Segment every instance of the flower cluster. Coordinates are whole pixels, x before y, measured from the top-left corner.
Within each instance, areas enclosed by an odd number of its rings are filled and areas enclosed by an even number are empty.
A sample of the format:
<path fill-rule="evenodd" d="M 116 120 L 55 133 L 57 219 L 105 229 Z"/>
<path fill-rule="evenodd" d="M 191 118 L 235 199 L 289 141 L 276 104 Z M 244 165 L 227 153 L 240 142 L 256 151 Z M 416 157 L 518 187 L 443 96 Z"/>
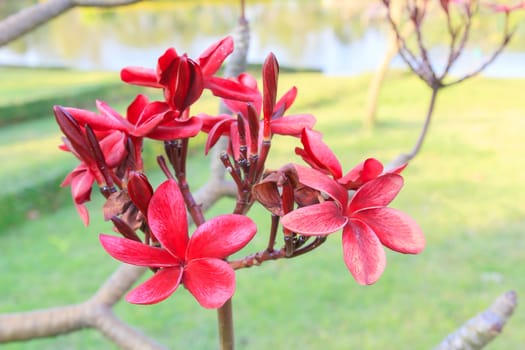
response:
<path fill-rule="evenodd" d="M 319 247 L 330 234 L 342 229 L 344 261 L 358 283 L 369 284 L 378 280 L 385 266 L 384 246 L 402 253 L 417 254 L 424 248 L 424 237 L 418 225 L 405 214 L 388 206 L 402 187 L 401 167 L 386 171 L 377 159 L 367 159 L 344 175 L 340 162 L 314 129 L 315 119 L 311 114 L 287 114 L 298 93 L 294 86 L 277 99 L 279 67 L 276 59 L 271 53 L 262 67 L 262 90 L 254 77 L 247 73 L 225 79 L 215 75 L 233 48 L 233 38 L 227 37 L 211 46 L 195 60 L 170 48 L 158 60 L 156 69 L 129 67 L 122 70 L 120 79 L 130 84 L 163 89 L 163 101 L 151 101 L 141 93 L 131 102 L 124 117 L 103 101 L 96 101 L 97 112 L 68 107 L 54 106 L 56 119 L 65 137 L 61 148 L 74 154 L 81 162 L 65 179 L 63 185 L 70 185 L 73 198 L 81 218 L 87 226 L 89 217 L 85 204 L 89 199 L 95 181 L 106 199 L 103 212 L 105 219 L 113 222 L 115 230 L 123 237 L 100 234 L 101 244 L 112 257 L 126 263 L 150 268 L 155 275 L 129 293 L 126 300 L 133 303 L 150 304 L 166 300 L 182 283 L 202 306 L 209 308 L 221 307 L 235 291 L 235 269 L 259 264 L 266 260 L 295 257 Z M 229 142 L 221 157 L 237 189 L 237 202 L 232 214 L 225 214 L 206 221 L 200 205 L 196 203 L 186 178 L 186 164 L 189 140 L 200 133 L 207 133 L 205 154 L 224 136 Z M 245 215 L 256 201 L 273 213 L 267 249 L 238 260 L 230 260 L 232 255 L 247 245 L 255 235 L 258 227 Z M 308 166 L 288 164 L 275 171 L 264 169 L 274 133 L 299 139 L 303 147 L 295 150 Z M 142 154 L 144 138 L 162 141 L 171 170 L 162 156 L 158 157 L 159 164 L 167 179 L 155 189 L 146 176 Z M 221 99 L 232 113 L 216 115 L 189 112 L 205 88 Z M 279 221 L 282 225 L 284 240 L 282 249 L 275 247 Z M 197 227 L 189 237 L 187 212 Z"/>

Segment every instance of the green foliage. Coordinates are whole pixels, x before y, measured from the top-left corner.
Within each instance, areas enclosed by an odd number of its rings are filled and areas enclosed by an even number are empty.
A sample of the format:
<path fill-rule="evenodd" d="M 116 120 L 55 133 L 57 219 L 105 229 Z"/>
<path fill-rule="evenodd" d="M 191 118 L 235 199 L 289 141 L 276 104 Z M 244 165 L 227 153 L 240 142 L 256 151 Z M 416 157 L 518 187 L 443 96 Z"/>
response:
<path fill-rule="evenodd" d="M 444 91 L 438 98 L 435 117 L 427 140 L 420 154 L 404 172 L 406 184 L 393 206 L 410 214 L 422 225 L 428 239 L 427 248 L 419 257 L 389 253 L 386 272 L 375 286 L 358 287 L 344 266 L 339 233 L 333 234 L 319 250 L 295 260 L 267 262 L 263 266 L 239 271 L 234 306 L 237 344 L 240 349 L 429 349 L 466 320 L 489 305 L 496 296 L 509 289 L 515 289 L 522 298 L 525 294 L 524 257 L 525 193 L 522 189 L 525 167 L 522 152 L 525 123 L 525 101 L 519 98 L 525 87 L 525 80 L 476 79 Z M 90 296 L 117 265 L 98 245 L 98 232 L 111 233 L 111 226 L 101 220 L 101 196 L 95 196 L 95 202 L 91 204 L 92 226 L 84 229 L 73 207 L 67 206 L 33 221 L 27 220 L 0 235 L 0 311 L 7 312 L 78 302 Z M 355 78 L 325 77 L 317 73 L 284 74 L 278 85 L 283 92 L 293 85 L 299 86 L 299 94 L 292 112 L 311 112 L 317 116 L 319 128 L 342 161 L 345 170 L 371 155 L 385 162 L 410 149 L 418 134 L 430 93 L 421 82 L 403 73 L 390 73 L 383 90 L 378 111 L 379 126 L 368 132 L 359 127 L 364 112 L 368 75 Z M 145 307 L 119 303 L 116 310 L 119 316 L 171 348 L 200 349 L 217 348 L 215 311 L 200 309 L 186 290 L 182 289 L 164 303 Z M 87 331 L 59 337 L 1 346 L 7 350 L 74 348 L 112 348 L 98 333 Z M 523 345 L 524 312 L 517 312 L 503 332 L 488 349 L 520 349 Z M 292 147 L 297 141 L 275 138 L 271 166 L 297 160 Z M 260 233 L 244 252 L 249 253 L 264 247 L 270 215 L 258 208 L 251 215 L 260 224 Z M 207 166 L 202 157 L 190 162 L 190 177 L 205 181 Z M 231 209 L 233 204 L 225 198 L 208 214 L 208 218 Z M 157 184 L 163 177 L 156 173 L 154 179 Z"/>

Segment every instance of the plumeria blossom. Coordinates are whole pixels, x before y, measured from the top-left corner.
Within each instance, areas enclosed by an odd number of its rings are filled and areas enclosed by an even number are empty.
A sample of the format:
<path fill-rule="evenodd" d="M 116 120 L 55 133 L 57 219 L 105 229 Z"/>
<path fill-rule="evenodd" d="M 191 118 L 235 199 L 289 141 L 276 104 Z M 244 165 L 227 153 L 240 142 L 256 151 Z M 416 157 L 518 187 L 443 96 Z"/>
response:
<path fill-rule="evenodd" d="M 60 148 L 69 151 L 82 161 L 70 174 L 68 174 L 61 184 L 61 187 L 70 186 L 73 199 L 77 210 L 85 225 L 89 225 L 89 215 L 84 203 L 90 201 L 92 186 L 96 182 L 101 186 L 105 185 L 105 180 L 95 159 L 86 157 L 82 158 L 66 139 L 66 144 Z M 100 147 L 103 153 L 107 166 L 111 169 L 119 165 L 126 155 L 124 143 L 125 137 L 123 133 L 117 131 L 109 134 L 99 141 Z"/>
<path fill-rule="evenodd" d="M 235 272 L 224 259 L 241 249 L 252 239 L 256 232 L 256 225 L 248 217 L 234 214 L 224 215 L 212 219 L 199 226 L 190 238 L 188 234 L 188 225 L 184 200 L 177 184 L 174 180 L 168 180 L 161 184 L 150 199 L 147 215 L 150 229 L 162 247 L 154 247 L 130 239 L 101 234 L 100 239 L 103 247 L 112 257 L 125 263 L 156 269 L 155 275 L 131 291 L 125 299 L 129 302 L 139 304 L 153 304 L 164 300 L 177 290 L 180 284 L 184 285 L 202 306 L 208 308 L 216 308 L 222 306 L 235 292 Z"/>
<path fill-rule="evenodd" d="M 200 131 L 202 123 L 198 118 L 181 119 L 178 112 L 171 110 L 166 103 L 156 101 L 151 103 L 145 95 L 139 94 L 127 108 L 126 118 L 122 116 L 105 102 L 97 100 L 96 105 L 99 113 L 73 108 L 65 108 L 80 124 L 88 124 L 96 130 L 119 130 L 125 132 L 129 135 L 138 138 L 142 138 L 146 137 L 159 140 L 168 140 L 182 138 L 193 137 Z"/>
<path fill-rule="evenodd" d="M 238 137 L 241 133 L 246 139 L 246 144 L 259 143 L 264 139 L 269 140 L 272 134 L 300 137 L 303 128 L 312 128 L 316 121 L 314 116 L 310 114 L 285 115 L 286 111 L 291 107 L 297 95 L 297 87 L 292 87 L 276 102 L 278 70 L 278 63 L 274 55 L 270 53 L 263 66 L 263 94 L 258 88 L 255 78 L 246 73 L 241 74 L 236 81 L 251 92 L 252 99 L 248 102 L 231 99 L 223 99 L 224 103 L 235 116 L 224 114 L 217 116 L 202 114 L 198 115 L 203 121 L 203 131 L 209 134 L 206 146 L 206 153 L 212 148 L 221 136 L 229 136 L 234 152 L 237 152 L 238 146 L 241 142 Z M 256 136 L 258 140 L 252 140 L 254 132 L 250 132 L 250 127 L 253 127 L 253 120 L 258 121 Z M 239 117 L 244 119 L 241 126 L 239 123 Z M 261 111 L 264 116 L 261 121 Z M 234 157 L 238 159 L 238 153 Z"/>
<path fill-rule="evenodd" d="M 68 113 L 67 109 L 59 106 L 54 106 L 54 113 L 58 124 L 65 135 L 64 142 L 59 148 L 75 155 L 82 162 L 70 173 L 66 177 L 60 186 L 71 186 L 72 196 L 77 210 L 85 225 L 87 226 L 89 222 L 89 214 L 84 204 L 90 200 L 92 187 L 95 182 L 100 186 L 107 186 L 106 179 L 102 168 L 109 170 L 119 166 L 126 156 L 127 152 L 125 146 L 125 134 L 117 130 L 111 130 L 92 135 L 97 139 L 91 139 L 87 136 L 85 128 L 80 127 L 76 120 Z M 88 143 L 95 142 L 100 153 L 95 151 L 93 146 Z"/>
<path fill-rule="evenodd" d="M 204 88 L 210 89 L 215 96 L 243 100 L 251 100 L 250 91 L 244 89 L 242 85 L 230 80 L 214 76 L 226 58 L 233 50 L 233 39 L 229 36 L 208 47 L 196 60 L 189 58 L 187 54 L 179 55 L 174 48 L 168 48 L 163 55 L 159 57 L 156 69 L 152 69 L 140 67 L 126 67 L 121 72 L 121 79 L 125 82 L 136 85 L 158 88 L 162 88 L 167 104 L 174 110 L 182 112 L 197 100 L 201 95 Z"/>
<path fill-rule="evenodd" d="M 281 223 L 287 230 L 306 236 L 320 236 L 329 234 L 342 229 L 343 254 L 345 263 L 357 282 L 361 284 L 373 284 L 379 279 L 386 265 L 386 257 L 382 245 L 400 253 L 411 254 L 417 254 L 424 249 L 425 241 L 422 231 L 415 221 L 405 214 L 395 209 L 387 207 L 400 190 L 403 184 L 403 178 L 397 174 L 384 174 L 363 184 L 350 199 L 346 189 L 336 181 L 320 171 L 296 165 L 296 170 L 301 183 L 326 195 L 327 200 L 321 200 L 320 203 L 296 209 L 281 218 Z"/>
<path fill-rule="evenodd" d="M 384 168 L 381 162 L 374 158 L 369 158 L 356 166 L 343 176 L 342 166 L 333 151 L 323 142 L 321 133 L 307 128 L 302 131 L 301 141 L 304 148 L 296 148 L 295 153 L 303 158 L 303 160 L 313 168 L 331 176 L 335 180 L 349 190 L 355 190 L 365 183 L 376 178 L 384 173 Z M 398 174 L 406 167 L 406 163 L 400 166 L 387 172 Z"/>
<path fill-rule="evenodd" d="M 179 112 L 171 109 L 167 103 L 156 101 L 150 103 L 148 97 L 139 93 L 128 107 L 126 113 L 126 117 L 124 117 L 103 101 L 97 100 L 96 103 L 98 113 L 86 110 L 68 107 L 64 108 L 79 124 L 83 125 L 87 124 L 95 130 L 106 131 L 116 130 L 121 131 L 129 135 L 133 146 L 137 169 L 142 170 L 142 162 L 141 151 L 144 137 L 159 140 L 169 140 L 192 137 L 199 133 L 202 125 L 201 119 L 194 117 L 181 117 Z"/>

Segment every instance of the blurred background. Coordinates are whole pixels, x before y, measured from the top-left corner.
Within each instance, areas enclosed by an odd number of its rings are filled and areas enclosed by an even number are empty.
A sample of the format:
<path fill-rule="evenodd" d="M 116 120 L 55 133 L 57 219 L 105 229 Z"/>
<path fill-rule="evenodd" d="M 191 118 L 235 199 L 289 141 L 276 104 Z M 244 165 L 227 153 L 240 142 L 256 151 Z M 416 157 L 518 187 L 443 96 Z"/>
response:
<path fill-rule="evenodd" d="M 177 45 L 193 56 L 197 55 L 212 42 L 232 32 L 235 27 L 239 14 L 238 1 L 160 1 L 156 0 L 133 6 L 108 9 L 74 9 L 18 40 L 0 49 L 0 65 L 63 67 L 87 70 L 119 70 L 126 65 L 149 66 L 168 47 Z M 381 62 L 387 43 L 389 27 L 385 20 L 385 12 L 380 1 L 292 0 L 268 1 L 246 1 L 246 14 L 251 23 L 251 40 L 248 61 L 261 64 L 268 52 L 274 52 L 282 65 L 299 68 L 317 69 L 328 75 L 353 75 L 373 71 Z M 493 16 L 482 16 L 482 20 L 476 24 L 469 49 L 455 70 L 458 75 L 482 60 L 498 42 L 503 16 L 495 21 Z M 510 47 L 485 71 L 483 75 L 498 77 L 525 76 L 525 29 L 522 25 L 517 31 Z M 434 43 L 432 54 L 436 61 L 444 61 L 446 53 L 446 31 L 441 20 L 429 20 L 427 31 L 430 41 Z M 3 1 L 0 5 L 0 14 L 2 18 L 36 1 L 29 0 Z M 394 68 L 404 68 L 402 61 L 397 57 L 393 62 Z"/>

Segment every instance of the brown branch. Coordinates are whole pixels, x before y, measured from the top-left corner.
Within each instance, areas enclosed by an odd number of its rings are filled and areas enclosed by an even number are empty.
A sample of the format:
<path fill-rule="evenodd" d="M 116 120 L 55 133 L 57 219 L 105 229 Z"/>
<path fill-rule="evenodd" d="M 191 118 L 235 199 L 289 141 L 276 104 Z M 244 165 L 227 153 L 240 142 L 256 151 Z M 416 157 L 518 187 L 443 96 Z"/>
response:
<path fill-rule="evenodd" d="M 85 319 L 85 307 L 81 304 L 75 304 L 62 307 L 27 312 L 15 313 L 11 313 L 0 315 L 0 343 L 52 336 L 67 333 L 87 327 Z"/>
<path fill-rule="evenodd" d="M 120 300 L 131 287 L 143 274 L 147 269 L 145 268 L 122 264 L 105 282 L 92 297 L 83 303 L 26 312 L 0 314 L 0 343 L 27 340 L 35 338 L 49 337 L 68 333 L 90 327 L 98 330 L 110 340 L 123 349 L 164 349 L 160 345 L 137 330 L 131 327 L 116 317 L 112 310 L 113 305 Z M 196 201 L 203 204 L 203 208 L 209 208 L 218 200 L 226 194 L 231 194 L 231 184 L 225 181 L 220 182 L 212 180 L 217 176 L 214 174 L 209 182 L 195 194 Z M 213 188 L 213 191 L 206 191 Z"/>
<path fill-rule="evenodd" d="M 122 264 L 105 282 L 90 299 L 82 303 L 26 312 L 20 312 L 0 314 L 0 344 L 10 342 L 27 340 L 37 338 L 50 337 L 73 332 L 86 328 L 94 328 L 101 332 L 104 336 L 121 348 L 126 349 L 165 349 L 161 345 L 116 317 L 112 309 L 113 305 L 120 300 L 131 287 L 143 274 L 148 269 L 141 267 Z M 208 194 L 205 189 L 213 186 L 208 183 L 195 195 L 197 201 L 203 203 L 206 208 L 210 207 L 228 191 L 220 188 L 217 182 L 213 196 Z"/>
<path fill-rule="evenodd" d="M 27 312 L 11 313 L 0 315 L 0 343 L 27 340 L 36 338 L 49 337 L 68 333 L 86 328 L 94 328 L 100 331 L 104 336 L 123 349 L 165 349 L 139 331 L 131 327 L 115 316 L 112 310 L 113 306 L 146 270 L 145 268 L 126 265 L 121 265 L 98 290 L 93 297 L 83 303 Z"/>
<path fill-rule="evenodd" d="M 26 33 L 49 21 L 70 9 L 76 7 L 113 7 L 127 5 L 143 1 L 141 0 L 52 0 L 44 2 L 40 2 L 32 6 L 25 8 L 14 14 L 0 21 L 0 47 L 20 37 Z"/>
<path fill-rule="evenodd" d="M 92 317 L 89 318 L 92 322 L 92 326 L 98 330 L 108 339 L 119 346 L 121 349 L 152 350 L 166 350 L 167 348 L 157 343 L 153 340 L 147 337 L 139 330 L 130 326 L 117 317 L 110 307 L 99 307 L 90 309 Z"/>
<path fill-rule="evenodd" d="M 442 343 L 437 346 L 434 350 L 459 350 L 463 349 L 478 350 L 483 348 L 497 336 L 501 333 L 504 326 L 513 313 L 517 306 L 517 293 L 514 291 L 508 291 L 497 298 L 490 307 L 466 322 L 458 329 L 445 338 Z"/>

